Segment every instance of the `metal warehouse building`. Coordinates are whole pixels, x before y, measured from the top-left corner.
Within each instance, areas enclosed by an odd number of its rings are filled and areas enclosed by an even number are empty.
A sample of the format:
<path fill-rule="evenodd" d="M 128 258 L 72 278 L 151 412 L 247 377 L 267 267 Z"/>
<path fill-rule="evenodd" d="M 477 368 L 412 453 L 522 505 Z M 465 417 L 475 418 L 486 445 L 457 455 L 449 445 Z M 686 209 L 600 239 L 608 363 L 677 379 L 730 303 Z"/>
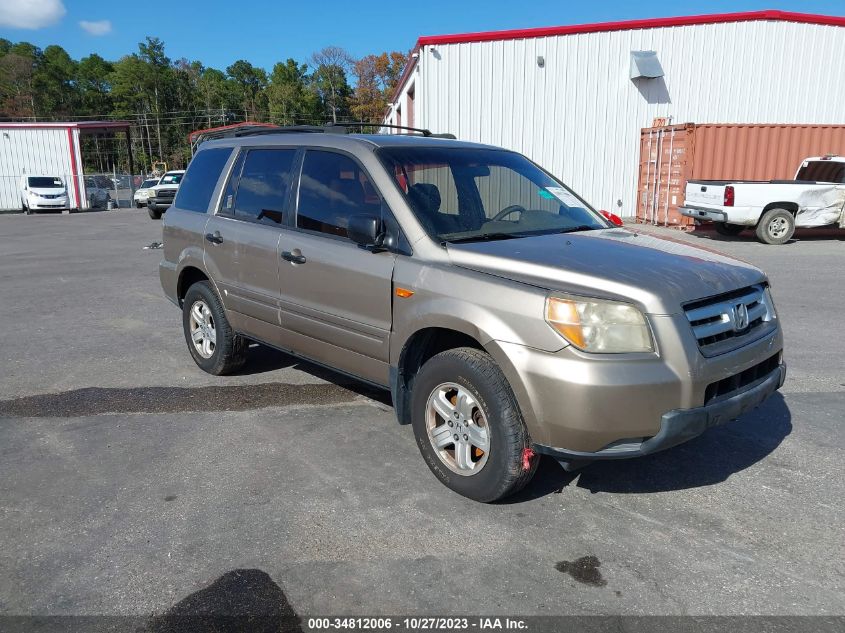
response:
<path fill-rule="evenodd" d="M 128 148 L 130 123 L 114 121 L 86 121 L 82 122 L 0 122 L 0 209 L 21 209 L 20 179 L 22 175 L 40 175 L 60 177 L 66 185 L 69 198 L 74 209 L 87 209 L 89 205 L 83 175 L 83 167 L 81 139 L 86 135 L 116 134 L 125 133 Z"/>
<path fill-rule="evenodd" d="M 503 146 L 523 153 L 557 175 L 598 208 L 606 208 L 627 217 L 635 216 L 641 129 L 667 123 L 778 123 L 845 124 L 845 18 L 772 11 L 654 19 L 612 23 L 420 37 L 404 72 L 384 122 L 454 133 L 458 138 Z"/>

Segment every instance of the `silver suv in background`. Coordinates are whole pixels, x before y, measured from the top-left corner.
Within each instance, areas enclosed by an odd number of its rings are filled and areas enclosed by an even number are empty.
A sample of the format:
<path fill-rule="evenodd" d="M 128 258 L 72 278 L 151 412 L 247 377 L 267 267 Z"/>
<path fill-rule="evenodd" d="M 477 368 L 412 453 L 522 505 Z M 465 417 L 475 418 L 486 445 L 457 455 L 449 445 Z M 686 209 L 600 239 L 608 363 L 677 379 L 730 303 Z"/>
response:
<path fill-rule="evenodd" d="M 569 469 L 593 460 L 635 457 L 668 448 L 746 413 L 778 389 L 785 379 L 781 331 L 765 273 L 752 266 L 716 253 L 615 227 L 568 187 L 520 154 L 494 147 L 420 135 L 366 135 L 331 126 L 323 134 L 286 131 L 205 142 L 195 156 L 163 225 L 165 247 L 159 275 L 166 295 L 180 308 L 187 347 L 198 366 L 212 374 L 234 373 L 247 361 L 247 340 L 258 341 L 390 390 L 399 422 L 411 424 L 422 456 L 437 478 L 456 492 L 480 501 L 495 501 L 520 489 L 533 476 L 541 453 L 553 456 Z"/>

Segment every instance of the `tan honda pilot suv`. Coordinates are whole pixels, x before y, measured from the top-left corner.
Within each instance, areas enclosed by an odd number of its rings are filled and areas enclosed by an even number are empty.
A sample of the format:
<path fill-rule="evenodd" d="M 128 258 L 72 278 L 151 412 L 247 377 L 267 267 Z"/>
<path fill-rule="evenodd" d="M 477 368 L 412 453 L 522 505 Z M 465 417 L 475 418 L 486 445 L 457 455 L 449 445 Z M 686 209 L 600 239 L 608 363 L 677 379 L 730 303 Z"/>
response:
<path fill-rule="evenodd" d="M 543 453 L 570 469 L 594 460 L 643 456 L 684 442 L 755 407 L 783 384 L 782 335 L 767 278 L 758 268 L 714 252 L 628 230 L 609 221 L 564 184 L 520 154 L 495 147 L 441 138 L 421 129 L 405 134 L 358 134 L 350 126 L 270 129 L 202 142 L 164 219 L 164 255 L 159 274 L 165 293 L 180 308 L 187 347 L 200 368 L 217 376 L 238 371 L 247 360 L 247 341 L 258 341 L 391 391 L 398 422 L 411 425 L 421 454 L 436 477 L 454 492 L 488 503 L 516 492 L 530 480 Z"/>

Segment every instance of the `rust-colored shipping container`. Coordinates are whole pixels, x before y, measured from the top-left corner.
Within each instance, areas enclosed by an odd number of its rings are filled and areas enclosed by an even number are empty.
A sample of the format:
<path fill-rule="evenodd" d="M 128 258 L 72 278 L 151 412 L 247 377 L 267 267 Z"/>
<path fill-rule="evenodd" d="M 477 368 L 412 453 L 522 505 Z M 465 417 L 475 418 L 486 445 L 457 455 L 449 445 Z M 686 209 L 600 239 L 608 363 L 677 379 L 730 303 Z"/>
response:
<path fill-rule="evenodd" d="M 690 179 L 736 180 L 772 180 L 793 178 L 800 163 L 805 157 L 829 154 L 845 155 L 845 125 L 777 124 L 693 124 L 689 123 L 642 129 L 641 134 L 640 166 L 638 190 L 637 221 L 646 223 L 691 228 L 694 219 L 682 216 L 677 209 L 683 204 L 686 184 Z"/>

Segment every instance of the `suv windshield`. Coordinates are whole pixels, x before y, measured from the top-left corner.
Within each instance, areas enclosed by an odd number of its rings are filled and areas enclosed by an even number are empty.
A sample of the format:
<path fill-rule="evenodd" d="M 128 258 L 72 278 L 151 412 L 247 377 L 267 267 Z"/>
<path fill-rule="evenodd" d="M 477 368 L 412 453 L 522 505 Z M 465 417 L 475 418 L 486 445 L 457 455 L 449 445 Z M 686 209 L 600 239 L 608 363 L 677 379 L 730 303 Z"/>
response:
<path fill-rule="evenodd" d="M 164 185 L 165 184 L 179 184 L 182 178 L 183 174 L 181 172 L 176 174 L 165 174 L 161 180 L 158 184 Z"/>
<path fill-rule="evenodd" d="M 603 229 L 609 226 L 586 202 L 524 157 L 514 152 L 491 149 L 467 149 L 411 147 L 385 147 L 377 151 L 382 161 L 393 176 L 415 214 L 431 236 L 446 242 L 504 239 L 540 234 Z"/>
<path fill-rule="evenodd" d="M 63 186 L 61 179 L 53 177 L 29 177 L 28 180 L 29 187 L 34 188 L 62 188 Z"/>
<path fill-rule="evenodd" d="M 845 163 L 836 161 L 826 160 L 819 160 L 815 161 L 804 161 L 796 176 L 796 180 L 801 181 L 810 181 L 834 183 L 845 183 Z"/>

